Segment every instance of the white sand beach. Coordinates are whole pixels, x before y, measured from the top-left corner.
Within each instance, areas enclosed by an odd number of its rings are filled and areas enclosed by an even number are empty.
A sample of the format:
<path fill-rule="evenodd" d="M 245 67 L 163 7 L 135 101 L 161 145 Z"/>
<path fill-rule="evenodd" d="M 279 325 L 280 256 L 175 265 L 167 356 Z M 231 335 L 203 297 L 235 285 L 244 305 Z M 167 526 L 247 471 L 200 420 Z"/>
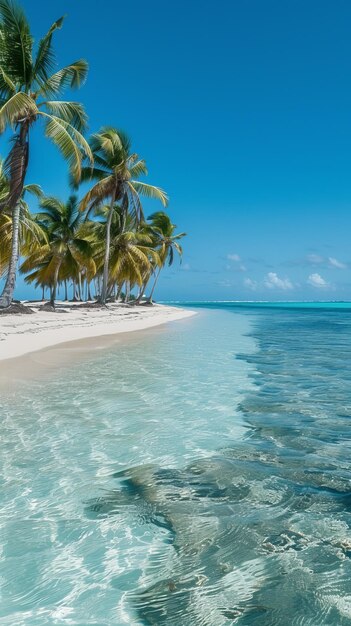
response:
<path fill-rule="evenodd" d="M 25 303 L 35 312 L 31 314 L 12 314 L 0 316 L 0 361 L 18 357 L 67 342 L 141 330 L 189 317 L 195 314 L 194 312 L 174 307 L 162 305 L 144 306 L 128 306 L 121 304 L 109 304 L 104 308 L 83 308 L 77 305 L 58 303 L 56 312 L 40 310 L 41 303 Z"/>

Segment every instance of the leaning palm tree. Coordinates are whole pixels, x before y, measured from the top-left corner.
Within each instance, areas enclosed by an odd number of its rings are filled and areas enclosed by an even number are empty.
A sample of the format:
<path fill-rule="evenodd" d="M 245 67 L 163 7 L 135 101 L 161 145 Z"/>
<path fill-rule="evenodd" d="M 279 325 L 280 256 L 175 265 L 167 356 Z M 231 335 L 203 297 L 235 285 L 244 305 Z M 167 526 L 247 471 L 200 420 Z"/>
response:
<path fill-rule="evenodd" d="M 41 243 L 45 238 L 45 234 L 31 213 L 25 197 L 28 193 L 40 198 L 43 194 L 39 185 L 32 184 L 24 185 L 22 195 L 16 205 L 16 210 L 12 212 L 6 209 L 0 213 L 0 276 L 15 274 L 12 270 L 17 264 L 20 253 L 26 254 Z M 0 202 L 8 196 L 10 184 L 5 172 L 3 161 L 0 161 Z"/>
<path fill-rule="evenodd" d="M 131 141 L 124 132 L 111 127 L 105 127 L 92 136 L 90 145 L 94 160 L 94 166 L 82 168 L 81 181 L 93 180 L 97 181 L 84 197 L 81 203 L 82 210 L 92 210 L 109 201 L 109 211 L 106 223 L 105 250 L 103 276 L 101 296 L 101 302 L 105 304 L 108 292 L 109 264 L 111 237 L 111 224 L 116 201 L 120 205 L 125 219 L 128 212 L 134 216 L 137 221 L 141 220 L 143 213 L 140 196 L 159 199 L 163 205 L 167 207 L 168 197 L 162 189 L 138 180 L 141 175 L 147 175 L 147 170 L 145 161 L 139 158 L 137 154 L 131 152 Z"/>
<path fill-rule="evenodd" d="M 150 222 L 149 227 L 154 236 L 154 244 L 161 262 L 154 270 L 155 278 L 148 300 L 151 304 L 153 296 L 162 268 L 168 263 L 169 267 L 173 264 L 174 258 L 174 254 L 176 251 L 181 259 L 182 255 L 182 246 L 177 242 L 187 234 L 184 233 L 175 234 L 176 225 L 172 223 L 168 215 L 161 211 L 153 214 L 148 218 Z"/>
<path fill-rule="evenodd" d="M 61 276 L 65 281 L 70 276 L 74 278 L 83 270 L 91 277 L 95 272 L 95 263 L 92 257 L 92 251 L 90 243 L 80 235 L 80 228 L 85 216 L 79 210 L 77 196 L 71 196 L 66 203 L 54 197 L 44 197 L 41 202 L 41 212 L 36 215 L 39 224 L 47 234 L 47 241 L 40 248 L 33 251 L 24 261 L 20 269 L 22 273 L 33 272 L 26 278 L 27 282 L 35 281 L 38 285 L 50 287 L 51 292 L 50 304 L 55 307 L 56 293 L 61 271 Z"/>
<path fill-rule="evenodd" d="M 52 45 L 52 39 L 54 32 L 62 27 L 63 17 L 56 21 L 34 49 L 34 41 L 29 24 L 23 11 L 10 0 L 0 0 L 0 134 L 10 127 L 14 130 L 11 149 L 6 162 L 10 185 L 8 195 L 0 204 L 0 211 L 6 210 L 17 213 L 13 215 L 13 239 L 17 237 L 15 230 L 18 224 L 18 203 L 22 195 L 29 159 L 30 129 L 42 119 L 46 136 L 53 141 L 69 164 L 72 176 L 76 181 L 80 177 L 82 153 L 91 158 L 90 148 L 82 134 L 86 126 L 86 115 L 80 103 L 59 100 L 64 89 L 79 87 L 85 80 L 88 68 L 85 60 L 79 60 L 56 71 L 55 57 Z M 17 260 L 13 258 L 3 293 L 0 299 L 0 307 L 7 307 L 12 300 L 15 283 Z"/>

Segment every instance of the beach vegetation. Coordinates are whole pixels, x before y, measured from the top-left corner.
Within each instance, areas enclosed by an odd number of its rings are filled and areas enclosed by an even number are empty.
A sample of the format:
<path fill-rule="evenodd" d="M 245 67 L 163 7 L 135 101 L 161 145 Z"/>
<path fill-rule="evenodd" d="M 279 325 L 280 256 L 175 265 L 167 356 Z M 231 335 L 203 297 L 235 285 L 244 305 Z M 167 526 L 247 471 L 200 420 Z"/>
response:
<path fill-rule="evenodd" d="M 126 220 L 128 213 L 133 218 L 136 225 L 143 219 L 143 210 L 140 197 L 144 196 L 158 200 L 166 207 L 168 203 L 167 194 L 160 188 L 138 180 L 141 175 L 147 175 L 147 169 L 145 161 L 132 151 L 130 139 L 126 133 L 111 127 L 105 127 L 91 137 L 90 146 L 94 161 L 93 166 L 88 165 L 81 170 L 81 181 L 95 181 L 91 188 L 84 196 L 81 202 L 81 210 L 90 212 L 109 201 L 105 230 L 105 246 L 101 293 L 100 298 L 101 303 L 106 303 L 110 278 L 109 269 L 111 249 L 111 225 L 115 209 L 115 202 L 119 205 L 119 217 L 121 237 L 124 233 Z M 120 241 L 128 241 L 124 235 Z M 116 254 L 116 245 L 114 250 Z"/>
<path fill-rule="evenodd" d="M 76 293 L 75 289 L 77 285 L 81 288 L 83 278 L 89 283 L 97 272 L 93 256 L 91 244 L 79 229 L 84 221 L 84 216 L 79 210 L 77 196 L 71 195 L 66 203 L 54 197 L 43 197 L 40 202 L 40 211 L 35 216 L 35 220 L 45 235 L 40 244 L 35 247 L 22 263 L 20 269 L 22 273 L 28 274 L 25 279 L 28 284 L 33 283 L 37 286 L 43 288 L 48 287 L 50 291 L 50 303 L 54 308 L 58 284 L 64 283 L 67 291 L 67 282 L 73 282 L 73 299 Z"/>
<path fill-rule="evenodd" d="M 13 214 L 12 220 L 13 238 L 18 240 L 18 204 L 23 193 L 30 156 L 30 130 L 41 121 L 45 134 L 58 148 L 68 163 L 73 179 L 79 180 L 83 155 L 91 157 L 90 147 L 83 134 L 88 119 L 81 103 L 61 100 L 63 92 L 68 88 L 80 87 L 86 79 L 88 68 L 87 61 L 80 59 L 57 70 L 53 42 L 54 33 L 62 27 L 63 17 L 54 22 L 36 47 L 27 17 L 19 5 L 9 0 L 0 0 L 0 134 L 9 129 L 11 136 L 11 147 L 5 161 L 5 167 L 9 182 L 9 190 L 6 198 L 1 201 L 0 212 L 7 210 Z M 12 302 L 17 266 L 17 249 L 14 244 L 14 256 L 11 261 L 3 292 L 0 298 L 0 307 L 6 307 Z"/>
<path fill-rule="evenodd" d="M 6 206 L 0 213 L 0 277 L 5 276 L 10 277 L 14 279 L 19 256 L 28 254 L 42 241 L 45 236 L 40 226 L 31 212 L 26 199 L 29 194 L 40 200 L 43 194 L 41 187 L 35 184 L 28 184 L 23 187 L 21 196 L 12 211 Z M 4 162 L 0 160 L 0 202 L 5 201 L 8 196 L 10 188 L 10 183 L 5 171 Z"/>
<path fill-rule="evenodd" d="M 57 66 L 53 40 L 56 32 L 63 27 L 64 17 L 55 21 L 37 44 L 26 16 L 19 4 L 11 0 L 0 0 L 0 132 L 10 144 L 0 167 L 0 275 L 6 279 L 0 299 L 0 308 L 8 308 L 13 300 L 19 263 L 26 282 L 41 289 L 43 298 L 49 291 L 51 307 L 55 306 L 58 289 L 63 285 L 68 300 L 70 286 L 73 300 L 96 299 L 103 305 L 110 300 L 134 301 L 140 303 L 148 287 L 152 290 L 147 300 L 151 304 L 162 267 L 173 264 L 174 253 L 183 254 L 179 241 L 185 233 L 176 234 L 174 225 L 164 211 L 153 213 L 149 220 L 145 219 L 142 198 L 157 200 L 165 210 L 169 201 L 167 193 L 161 188 L 144 181 L 148 173 L 145 160 L 138 156 L 127 133 L 112 126 L 105 126 L 86 139 L 87 117 L 83 103 L 61 99 L 66 90 L 82 87 L 89 71 L 87 60 L 79 59 L 61 68 Z M 28 185 L 26 180 L 32 141 L 32 127 L 41 125 L 47 138 L 55 144 L 68 164 L 66 200 L 44 195 L 39 185 Z M 36 194 L 39 206 L 30 208 L 25 199 L 27 193 Z M 84 190 L 80 198 L 78 194 L 80 189 Z"/>
<path fill-rule="evenodd" d="M 159 263 L 153 267 L 153 271 L 151 275 L 147 277 L 146 286 L 153 274 L 154 279 L 150 294 L 147 302 L 152 303 L 153 296 L 162 268 L 167 264 L 171 266 L 177 253 L 182 260 L 183 249 L 179 242 L 187 233 L 175 233 L 177 226 L 171 222 L 170 217 L 163 210 L 152 214 L 149 218 L 150 222 L 148 227 L 153 239 L 154 245 L 159 259 Z"/>

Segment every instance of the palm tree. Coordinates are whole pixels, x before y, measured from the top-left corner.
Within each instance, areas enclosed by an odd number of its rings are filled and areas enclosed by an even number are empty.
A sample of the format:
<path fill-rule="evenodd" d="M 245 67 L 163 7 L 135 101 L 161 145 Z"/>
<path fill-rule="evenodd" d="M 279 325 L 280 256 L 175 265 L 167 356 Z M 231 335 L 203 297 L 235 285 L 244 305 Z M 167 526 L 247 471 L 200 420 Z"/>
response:
<path fill-rule="evenodd" d="M 147 302 L 152 303 L 153 294 L 160 275 L 161 270 L 168 261 L 168 265 L 171 266 L 174 260 L 174 254 L 176 251 L 181 259 L 183 253 L 182 248 L 178 241 L 186 235 L 186 233 L 175 234 L 176 225 L 172 223 L 169 217 L 166 213 L 161 211 L 153 213 L 149 218 L 150 222 L 149 227 L 155 238 L 155 247 L 158 253 L 161 262 L 157 270 L 155 270 L 155 279 Z"/>
<path fill-rule="evenodd" d="M 63 17 L 56 21 L 34 49 L 34 40 L 30 30 L 30 26 L 22 10 L 10 0 L 0 0 L 0 134 L 10 127 L 15 131 L 12 141 L 12 146 L 6 162 L 9 180 L 9 191 L 7 197 L 1 201 L 0 211 L 7 210 L 13 212 L 13 247 L 14 255 L 11 262 L 6 283 L 0 301 L 0 307 L 6 307 L 11 303 L 14 289 L 18 257 L 16 259 L 18 218 L 18 203 L 23 193 L 29 158 L 30 130 L 40 119 L 45 123 L 45 135 L 52 140 L 69 163 L 72 177 L 76 180 L 80 178 L 82 153 L 91 158 L 90 148 L 82 134 L 86 126 L 86 115 L 80 103 L 58 100 L 65 88 L 79 87 L 85 80 L 88 67 L 86 61 L 80 60 L 55 71 L 55 57 L 52 45 L 52 39 L 54 32 L 62 27 Z"/>
<path fill-rule="evenodd" d="M 42 242 L 45 236 L 42 230 L 31 214 L 27 203 L 24 198 L 27 192 L 39 198 L 43 195 L 40 185 L 30 184 L 24 186 L 22 195 L 16 206 L 16 210 L 12 212 L 6 209 L 0 213 L 0 277 L 7 273 L 13 275 L 12 268 L 13 264 L 16 264 L 20 253 L 27 253 Z M 8 196 L 10 184 L 8 179 L 4 170 L 4 163 L 0 160 L 0 202 Z M 15 228 L 13 224 L 14 218 L 16 221 Z"/>
<path fill-rule="evenodd" d="M 152 248 L 152 235 L 138 228 L 138 224 L 134 217 L 129 214 L 125 217 L 123 209 L 115 203 L 111 222 L 110 237 L 109 271 L 108 294 L 113 291 L 114 286 L 117 286 L 117 300 L 124 284 L 131 286 L 137 285 L 141 287 L 145 275 L 150 273 L 152 266 L 160 262 L 158 255 Z M 85 234 L 93 244 L 94 258 L 98 271 L 104 267 L 106 223 L 110 212 L 110 207 L 105 205 L 96 211 L 97 220 L 87 222 Z"/>
<path fill-rule="evenodd" d="M 108 292 L 110 247 L 111 243 L 111 224 L 116 201 L 121 208 L 125 221 L 128 211 L 139 222 L 143 215 L 140 195 L 160 200 L 163 206 L 167 206 L 168 198 L 165 192 L 159 188 L 137 180 L 142 175 L 147 175 L 146 161 L 139 159 L 137 154 L 131 152 L 131 141 L 124 132 L 111 127 L 103 127 L 99 132 L 93 135 L 90 144 L 94 160 L 94 166 L 82 168 L 81 181 L 95 180 L 96 182 L 83 199 L 81 205 L 82 210 L 91 210 L 100 206 L 109 201 L 109 210 L 106 223 L 105 248 L 101 301 L 105 304 Z"/>
<path fill-rule="evenodd" d="M 54 197 L 46 197 L 40 202 L 42 211 L 36 215 L 37 221 L 47 234 L 47 241 L 38 249 L 29 254 L 20 269 L 22 273 L 32 272 L 26 279 L 27 283 L 35 280 L 37 284 L 50 286 L 51 290 L 50 303 L 54 308 L 57 288 L 60 279 L 66 280 L 70 277 L 76 278 L 83 269 L 91 278 L 95 273 L 95 263 L 92 257 L 92 249 L 90 243 L 79 232 L 85 216 L 79 210 L 77 196 L 71 196 L 66 203 Z"/>

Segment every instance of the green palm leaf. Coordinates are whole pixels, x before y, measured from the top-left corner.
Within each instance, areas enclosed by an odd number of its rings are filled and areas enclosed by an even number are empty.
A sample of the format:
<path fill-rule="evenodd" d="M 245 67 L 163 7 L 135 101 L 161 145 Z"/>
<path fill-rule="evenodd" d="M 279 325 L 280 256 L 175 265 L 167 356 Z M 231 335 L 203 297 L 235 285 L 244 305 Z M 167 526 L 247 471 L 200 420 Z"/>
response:
<path fill-rule="evenodd" d="M 53 100 L 55 101 L 45 101 L 39 104 L 39 108 L 44 107 L 49 113 L 74 126 L 74 128 L 80 132 L 82 132 L 86 129 L 87 123 L 87 115 L 82 104 L 77 102 L 59 101 Z"/>
<path fill-rule="evenodd" d="M 55 56 L 52 47 L 52 38 L 53 34 L 56 30 L 61 28 L 65 17 L 62 17 L 52 24 L 48 32 L 39 42 L 37 55 L 35 61 L 33 73 L 37 81 L 43 81 L 47 80 L 49 73 L 54 69 L 55 61 Z"/>
<path fill-rule="evenodd" d="M 13 127 L 18 123 L 20 119 L 29 116 L 36 116 L 39 112 L 34 100 L 24 92 L 17 92 L 5 102 L 0 109 L 0 133 L 4 132 L 5 128 L 9 125 Z"/>
<path fill-rule="evenodd" d="M 54 144 L 58 147 L 65 159 L 68 161 L 72 175 L 75 180 L 79 180 L 81 171 L 81 162 L 84 155 L 92 160 L 92 154 L 89 145 L 81 133 L 74 128 L 71 124 L 57 117 L 41 112 L 39 113 L 49 119 L 46 125 L 46 136 L 52 140 Z"/>
<path fill-rule="evenodd" d="M 0 67 L 0 94 L 6 97 L 10 97 L 10 95 L 16 92 L 16 85 L 6 73 L 3 67 Z"/>
<path fill-rule="evenodd" d="M 101 152 L 105 153 L 107 158 L 105 162 L 106 162 L 116 155 L 117 155 L 117 162 L 114 158 L 115 164 L 120 161 L 120 155 L 123 148 L 123 145 L 118 133 L 113 127 L 103 127 L 99 132 L 92 135 L 91 141 L 91 145 L 92 151 L 97 153 Z"/>
<path fill-rule="evenodd" d="M 73 258 L 80 268 L 85 268 L 90 276 L 94 276 L 96 272 L 96 267 L 94 259 L 92 257 L 92 251 L 89 242 L 76 238 L 73 242 L 69 244 L 69 250 Z"/>
<path fill-rule="evenodd" d="M 145 197 L 160 200 L 165 208 L 168 204 L 169 200 L 167 194 L 161 189 L 157 187 L 140 181 L 132 180 L 131 183 L 138 194 L 145 196 Z"/>
<path fill-rule="evenodd" d="M 84 59 L 80 59 L 61 69 L 48 78 L 41 86 L 36 95 L 42 95 L 47 97 L 58 95 L 67 88 L 78 88 L 83 85 L 86 79 L 88 71 L 88 64 Z"/>
<path fill-rule="evenodd" d="M 23 191 L 31 194 L 38 198 L 41 198 L 43 195 L 43 191 L 40 185 L 36 184 L 26 184 Z"/>
<path fill-rule="evenodd" d="M 53 101 L 66 87 L 71 88 L 79 87 L 85 80 L 88 69 L 86 61 L 80 60 L 54 72 L 55 59 L 52 41 L 55 31 L 61 28 L 63 21 L 62 17 L 54 23 L 39 43 L 36 55 L 33 59 L 33 40 L 28 22 L 23 12 L 16 4 L 16 0 L 0 0 L 0 134 L 10 125 L 15 130 L 9 155 L 6 161 L 6 172 L 8 176 L 8 184 L 7 195 L 0 188 L 0 215 L 6 212 L 13 215 L 12 255 L 8 274 L 0 300 L 0 307 L 6 307 L 12 301 L 19 250 L 17 243 L 22 227 L 18 219 L 18 212 L 22 203 L 30 152 L 31 135 L 29 131 L 41 116 L 46 120 L 45 130 L 47 135 L 57 146 L 69 164 L 72 177 L 77 181 L 80 176 L 82 158 L 92 161 L 92 154 L 89 146 L 82 134 L 87 125 L 87 117 L 83 108 L 78 102 Z M 55 279 L 56 284 L 60 266 L 58 264 Z M 31 188 L 34 193 L 39 193 L 38 189 Z M 48 102 L 43 102 L 43 95 Z"/>
<path fill-rule="evenodd" d="M 148 173 L 145 160 L 139 160 L 134 164 L 130 167 L 129 171 L 131 178 L 138 178 L 142 175 L 147 175 Z"/>
<path fill-rule="evenodd" d="M 21 8 L 9 0 L 0 0 L 0 66 L 6 68 L 6 72 L 12 81 L 23 86 L 29 86 L 32 73 L 32 50 L 33 40 L 30 31 L 29 24 Z"/>
<path fill-rule="evenodd" d="M 83 198 L 81 202 L 80 207 L 82 211 L 86 210 L 89 206 L 89 211 L 105 201 L 110 196 L 113 191 L 114 180 L 113 176 L 107 176 L 96 183 Z"/>
<path fill-rule="evenodd" d="M 50 252 L 50 246 L 48 242 L 39 248 L 32 252 L 32 254 L 27 257 L 23 262 L 20 269 L 21 273 L 26 273 L 30 271 L 39 264 L 46 260 L 47 257 Z"/>

